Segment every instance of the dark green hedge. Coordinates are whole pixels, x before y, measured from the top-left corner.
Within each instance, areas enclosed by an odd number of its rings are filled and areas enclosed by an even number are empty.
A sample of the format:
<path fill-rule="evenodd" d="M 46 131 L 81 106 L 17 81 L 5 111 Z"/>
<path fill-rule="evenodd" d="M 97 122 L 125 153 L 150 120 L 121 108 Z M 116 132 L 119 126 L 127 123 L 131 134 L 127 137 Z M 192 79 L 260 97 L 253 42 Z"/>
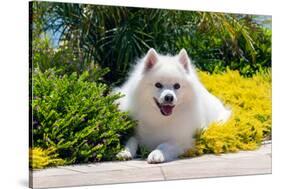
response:
<path fill-rule="evenodd" d="M 104 160 L 113 160 L 122 147 L 121 142 L 130 135 L 136 122 L 129 119 L 127 113 L 118 112 L 117 105 L 113 102 L 121 96 L 119 95 L 108 95 L 108 89 L 106 85 L 87 81 L 88 72 L 84 72 L 80 77 L 75 73 L 70 75 L 58 76 L 53 69 L 47 70 L 43 73 L 37 69 L 35 69 L 32 76 L 32 86 L 33 92 L 32 96 L 33 130 L 33 147 L 40 147 L 44 148 L 55 147 L 59 153 L 59 157 L 66 160 L 68 164 L 75 163 L 79 163 Z"/>

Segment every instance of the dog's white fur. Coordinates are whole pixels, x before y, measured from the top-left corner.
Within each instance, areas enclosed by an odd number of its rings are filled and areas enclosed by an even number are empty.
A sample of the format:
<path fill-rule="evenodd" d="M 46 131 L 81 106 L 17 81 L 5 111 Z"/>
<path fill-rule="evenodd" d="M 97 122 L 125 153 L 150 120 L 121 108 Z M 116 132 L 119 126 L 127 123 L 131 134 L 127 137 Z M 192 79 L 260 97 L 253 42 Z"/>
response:
<path fill-rule="evenodd" d="M 183 48 L 177 56 L 159 55 L 154 49 L 150 49 L 144 58 L 139 60 L 129 77 L 126 83 L 120 88 L 115 89 L 115 92 L 120 92 L 126 96 L 119 100 L 119 108 L 123 111 L 128 111 L 134 119 L 138 120 L 138 124 L 135 136 L 130 138 L 126 144 L 125 149 L 116 156 L 125 159 L 130 159 L 135 157 L 138 145 L 143 145 L 152 150 L 147 159 L 148 163 L 158 163 L 173 160 L 193 146 L 193 136 L 197 129 L 206 127 L 213 122 L 224 122 L 229 118 L 231 111 L 225 108 L 219 99 L 209 93 L 199 80 L 188 56 Z M 167 116 L 162 115 L 159 108 L 153 98 L 155 98 L 159 103 L 163 103 L 163 99 L 166 94 L 172 95 L 174 100 L 173 102 L 174 108 L 171 115 Z M 164 87 L 160 89 L 154 86 L 159 81 Z M 174 89 L 173 86 L 176 83 L 180 84 L 180 89 Z"/>

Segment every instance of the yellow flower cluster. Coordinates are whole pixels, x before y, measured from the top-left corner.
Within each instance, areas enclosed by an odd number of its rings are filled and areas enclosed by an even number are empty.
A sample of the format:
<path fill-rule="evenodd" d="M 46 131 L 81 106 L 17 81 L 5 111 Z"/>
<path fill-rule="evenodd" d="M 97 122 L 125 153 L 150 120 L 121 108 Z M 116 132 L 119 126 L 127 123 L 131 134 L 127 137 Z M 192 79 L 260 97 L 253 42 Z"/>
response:
<path fill-rule="evenodd" d="M 29 164 L 32 169 L 40 169 L 51 166 L 56 166 L 65 164 L 65 161 L 62 159 L 58 158 L 58 154 L 55 153 L 55 149 L 53 148 L 45 149 L 47 150 L 37 147 L 33 147 L 35 148 L 29 149 Z"/>
<path fill-rule="evenodd" d="M 269 139 L 271 136 L 272 115 L 271 92 L 271 71 L 266 71 L 257 74 L 250 78 L 246 78 L 241 76 L 238 71 L 232 71 L 228 70 L 225 74 L 210 74 L 203 72 L 199 72 L 199 76 L 201 81 L 209 91 L 223 101 L 225 105 L 229 107 L 232 111 L 232 117 L 224 124 L 213 123 L 205 130 L 198 131 L 195 137 L 195 148 L 188 150 L 185 156 L 195 156 L 207 153 L 214 153 L 216 154 L 228 152 L 235 152 L 239 150 L 253 150 L 259 147 L 264 139 Z"/>

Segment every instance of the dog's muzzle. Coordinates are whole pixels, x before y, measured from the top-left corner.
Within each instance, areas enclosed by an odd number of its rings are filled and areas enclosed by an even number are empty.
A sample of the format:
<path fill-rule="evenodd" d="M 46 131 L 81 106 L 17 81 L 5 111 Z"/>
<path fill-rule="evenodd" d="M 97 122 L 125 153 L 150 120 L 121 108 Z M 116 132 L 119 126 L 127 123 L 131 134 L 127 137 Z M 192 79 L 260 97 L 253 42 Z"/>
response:
<path fill-rule="evenodd" d="M 167 103 L 162 103 L 162 104 L 158 102 L 158 101 L 155 97 L 153 98 L 162 115 L 167 116 L 171 115 L 173 111 L 173 109 L 175 106 L 175 105 Z"/>

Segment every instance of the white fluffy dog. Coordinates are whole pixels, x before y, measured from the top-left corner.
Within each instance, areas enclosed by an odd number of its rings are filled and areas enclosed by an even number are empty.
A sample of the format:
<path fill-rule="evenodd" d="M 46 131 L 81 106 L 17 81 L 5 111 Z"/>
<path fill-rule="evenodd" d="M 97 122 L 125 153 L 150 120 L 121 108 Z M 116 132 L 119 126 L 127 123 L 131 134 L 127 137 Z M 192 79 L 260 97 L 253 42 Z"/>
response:
<path fill-rule="evenodd" d="M 136 127 L 135 136 L 130 138 L 126 144 L 125 149 L 116 155 L 117 157 L 125 159 L 131 159 L 135 157 L 138 145 L 142 145 L 152 150 L 147 159 L 147 163 L 159 163 L 173 160 L 193 146 L 193 136 L 197 129 L 206 127 L 212 122 L 224 122 L 229 118 L 231 111 L 225 108 L 220 100 L 208 92 L 204 86 L 200 82 L 185 50 L 183 48 L 177 56 L 166 56 L 158 54 L 154 49 L 150 49 L 144 58 L 139 61 L 133 70 L 128 80 L 122 87 L 115 90 L 115 92 L 119 92 L 126 95 L 119 100 L 119 108 L 123 111 L 128 111 L 131 116 L 138 121 L 138 126 Z"/>

